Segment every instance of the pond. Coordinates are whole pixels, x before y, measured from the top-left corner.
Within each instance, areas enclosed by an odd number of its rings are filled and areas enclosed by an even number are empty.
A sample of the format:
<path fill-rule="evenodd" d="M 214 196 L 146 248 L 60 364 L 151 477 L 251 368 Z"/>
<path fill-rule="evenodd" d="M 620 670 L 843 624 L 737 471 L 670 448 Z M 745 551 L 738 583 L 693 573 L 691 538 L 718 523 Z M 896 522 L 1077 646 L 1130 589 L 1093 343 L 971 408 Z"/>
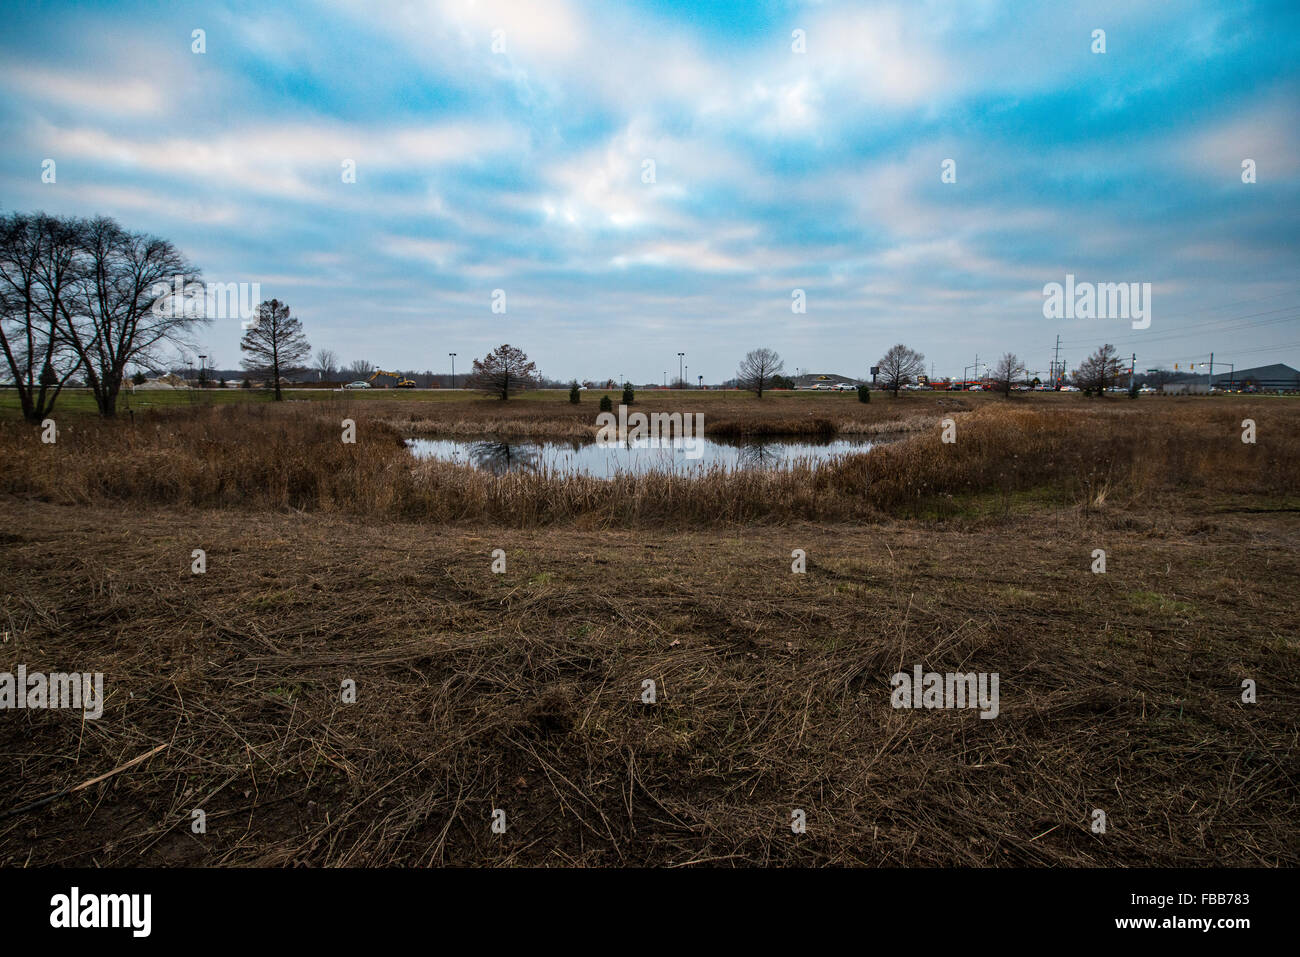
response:
<path fill-rule="evenodd" d="M 707 438 L 643 439 L 622 445 L 591 442 L 514 439 L 486 436 L 475 438 L 407 439 L 407 445 L 416 457 L 468 464 L 498 475 L 513 471 L 544 471 L 561 474 L 584 474 L 602 478 L 656 471 L 690 472 L 719 467 L 729 470 L 785 468 L 797 463 L 815 465 L 846 454 L 867 452 L 875 443 L 866 439 L 769 438 L 731 441 Z"/>

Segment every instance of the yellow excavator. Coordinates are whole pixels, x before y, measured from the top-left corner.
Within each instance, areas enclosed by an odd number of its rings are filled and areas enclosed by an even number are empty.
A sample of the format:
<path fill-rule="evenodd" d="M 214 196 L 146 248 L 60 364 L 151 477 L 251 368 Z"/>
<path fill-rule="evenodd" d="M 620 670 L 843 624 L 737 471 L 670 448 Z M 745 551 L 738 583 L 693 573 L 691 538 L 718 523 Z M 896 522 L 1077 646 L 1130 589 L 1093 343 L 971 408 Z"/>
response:
<path fill-rule="evenodd" d="M 376 369 L 370 377 L 368 381 L 373 381 L 376 377 L 381 376 L 391 377 L 397 380 L 395 387 L 401 389 L 414 389 L 416 385 L 415 381 L 404 377 L 403 375 L 399 373 Z"/>

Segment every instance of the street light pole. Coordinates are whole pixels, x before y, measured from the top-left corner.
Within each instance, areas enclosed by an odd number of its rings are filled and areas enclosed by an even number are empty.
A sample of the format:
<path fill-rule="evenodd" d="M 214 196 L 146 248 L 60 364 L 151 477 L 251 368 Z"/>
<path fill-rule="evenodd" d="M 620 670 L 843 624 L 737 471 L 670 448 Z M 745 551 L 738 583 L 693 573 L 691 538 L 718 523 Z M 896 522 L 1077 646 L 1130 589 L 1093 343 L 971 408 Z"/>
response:
<path fill-rule="evenodd" d="M 1229 362 L 1230 370 L 1230 393 L 1235 385 L 1235 363 Z M 1208 387 L 1212 393 L 1213 387 L 1213 354 L 1211 354 L 1211 360 L 1208 364 L 1210 370 Z M 1201 366 L 1207 366 L 1208 363 L 1200 363 Z M 1220 364 L 1226 364 L 1221 361 Z"/>
<path fill-rule="evenodd" d="M 452 383 L 451 388 L 455 390 L 455 381 L 454 360 L 457 354 L 454 352 L 449 352 L 448 354 L 451 358 L 451 367 L 452 371 L 451 373 Z"/>
<path fill-rule="evenodd" d="M 678 352 L 679 360 L 679 381 L 681 389 L 685 387 L 685 380 L 683 370 L 683 364 L 685 352 Z"/>

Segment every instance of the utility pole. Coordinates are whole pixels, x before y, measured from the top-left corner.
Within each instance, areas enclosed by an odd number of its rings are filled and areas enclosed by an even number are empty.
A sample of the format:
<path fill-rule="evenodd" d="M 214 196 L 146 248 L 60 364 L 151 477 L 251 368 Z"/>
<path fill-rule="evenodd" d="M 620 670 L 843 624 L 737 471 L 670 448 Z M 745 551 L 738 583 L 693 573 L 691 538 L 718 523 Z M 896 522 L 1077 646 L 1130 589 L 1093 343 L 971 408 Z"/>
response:
<path fill-rule="evenodd" d="M 685 388 L 685 381 L 683 369 L 683 365 L 685 353 L 683 352 L 678 352 L 679 360 L 679 388 Z"/>
<path fill-rule="evenodd" d="M 1214 354 L 1213 352 L 1210 353 L 1209 368 L 1209 382 L 1208 387 L 1211 394 L 1213 390 L 1213 376 Z"/>
<path fill-rule="evenodd" d="M 451 388 L 454 390 L 455 388 L 455 383 L 454 360 L 457 354 L 454 352 L 450 352 L 452 372 L 451 376 L 452 380 Z"/>
<path fill-rule="evenodd" d="M 1053 389 L 1059 389 L 1060 378 L 1064 377 L 1059 367 L 1060 365 L 1059 355 L 1060 349 L 1060 335 L 1056 335 L 1056 343 L 1054 351 L 1054 359 L 1052 365 Z"/>
<path fill-rule="evenodd" d="M 1129 388 L 1130 394 L 1133 390 L 1135 385 L 1135 373 L 1136 357 L 1134 352 L 1131 357 L 1130 380 Z"/>

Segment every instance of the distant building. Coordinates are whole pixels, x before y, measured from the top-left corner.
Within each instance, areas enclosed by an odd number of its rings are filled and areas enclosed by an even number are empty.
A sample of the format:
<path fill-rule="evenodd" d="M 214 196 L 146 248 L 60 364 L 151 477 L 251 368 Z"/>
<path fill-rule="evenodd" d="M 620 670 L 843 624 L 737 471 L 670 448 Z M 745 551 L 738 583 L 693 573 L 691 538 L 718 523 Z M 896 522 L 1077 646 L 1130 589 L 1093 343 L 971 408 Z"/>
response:
<path fill-rule="evenodd" d="M 1225 363 L 1222 371 L 1216 366 L 1212 384 L 1214 388 L 1262 392 L 1300 392 L 1300 371 L 1280 362 L 1265 366 L 1228 371 Z M 1162 388 L 1164 392 L 1170 394 L 1206 394 L 1211 387 L 1210 376 L 1184 374 L 1174 378 Z"/>

